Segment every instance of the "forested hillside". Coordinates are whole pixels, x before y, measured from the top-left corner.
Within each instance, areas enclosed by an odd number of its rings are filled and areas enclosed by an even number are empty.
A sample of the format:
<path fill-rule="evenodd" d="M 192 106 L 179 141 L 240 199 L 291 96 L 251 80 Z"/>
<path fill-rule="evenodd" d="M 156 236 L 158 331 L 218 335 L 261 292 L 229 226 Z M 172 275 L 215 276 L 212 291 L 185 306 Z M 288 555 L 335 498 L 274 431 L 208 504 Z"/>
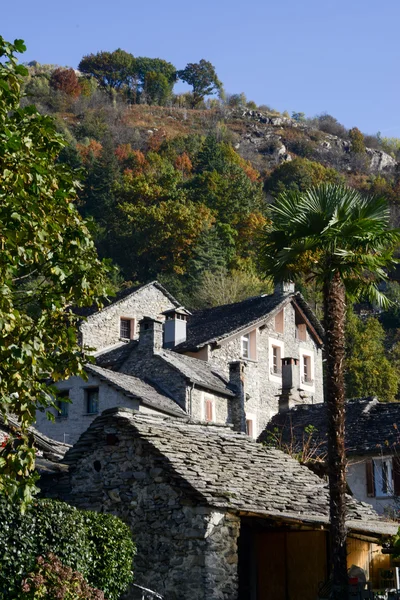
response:
<path fill-rule="evenodd" d="M 397 224 L 400 172 L 397 160 L 400 150 L 400 140 L 362 134 L 356 127 L 348 130 L 331 115 L 324 114 L 308 119 L 303 113 L 283 114 L 266 105 L 257 106 L 242 94 L 226 95 L 212 64 L 204 60 L 180 70 L 162 59 L 137 58 L 121 50 L 84 56 L 77 70 L 30 62 L 25 89 L 25 103 L 35 103 L 41 112 L 53 115 L 59 130 L 70 143 L 58 158 L 77 169 L 81 182 L 79 209 L 84 216 L 92 219 L 92 230 L 100 255 L 109 259 L 118 269 L 111 278 L 115 288 L 158 278 L 190 308 L 219 304 L 270 291 L 257 261 L 259 237 L 267 218 L 266 209 L 276 194 L 286 189 L 303 189 L 324 182 L 343 182 L 364 192 L 387 195 L 391 204 L 393 223 Z M 350 319 L 351 340 L 348 359 L 353 361 L 348 383 L 351 393 L 378 393 L 386 400 L 395 398 L 399 382 L 398 369 L 397 328 L 400 324 L 397 305 L 387 313 L 363 319 Z M 364 384 L 362 373 L 367 363 L 376 367 L 376 385 Z M 302 283 L 302 290 L 318 311 L 318 295 L 311 284 Z M 174 87 L 178 79 L 190 84 L 192 92 L 174 94 Z M 395 299 L 400 298 L 399 285 L 393 281 L 388 293 Z"/>

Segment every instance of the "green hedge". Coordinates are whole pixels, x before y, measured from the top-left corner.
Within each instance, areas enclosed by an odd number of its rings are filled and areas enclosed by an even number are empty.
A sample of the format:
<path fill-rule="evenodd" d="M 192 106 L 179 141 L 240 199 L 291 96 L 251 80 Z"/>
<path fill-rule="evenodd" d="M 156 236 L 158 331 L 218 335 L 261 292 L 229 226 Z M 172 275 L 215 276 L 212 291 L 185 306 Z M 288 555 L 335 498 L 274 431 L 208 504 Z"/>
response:
<path fill-rule="evenodd" d="M 36 557 L 46 555 L 51 552 L 57 556 L 63 564 L 81 573 L 91 586 L 101 589 L 109 600 L 117 600 L 132 580 L 132 564 L 135 548 L 129 528 L 119 519 L 111 515 L 79 510 L 65 503 L 51 500 L 43 499 L 34 502 L 23 516 L 17 506 L 0 501 L 0 600 L 16 597 L 25 575 L 34 569 Z"/>

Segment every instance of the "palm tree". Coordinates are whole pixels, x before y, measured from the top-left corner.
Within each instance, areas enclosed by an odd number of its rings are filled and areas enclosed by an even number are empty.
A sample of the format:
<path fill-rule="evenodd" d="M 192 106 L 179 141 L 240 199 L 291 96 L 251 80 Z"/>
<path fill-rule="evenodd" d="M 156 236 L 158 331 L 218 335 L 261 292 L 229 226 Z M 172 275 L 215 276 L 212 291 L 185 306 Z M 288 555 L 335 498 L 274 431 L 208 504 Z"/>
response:
<path fill-rule="evenodd" d="M 358 191 L 339 185 L 327 184 L 302 192 L 284 192 L 270 208 L 271 223 L 266 226 L 261 258 L 265 273 L 276 281 L 294 281 L 302 274 L 315 279 L 322 289 L 325 333 L 326 381 L 326 398 L 328 417 L 328 463 L 330 502 L 330 524 L 333 580 L 332 597 L 336 600 L 347 599 L 346 532 L 345 518 L 346 467 L 344 442 L 345 404 L 344 372 L 346 296 L 353 300 L 363 297 L 383 307 L 389 302 L 377 286 L 387 279 L 387 271 L 397 263 L 393 256 L 394 249 L 400 243 L 400 230 L 389 230 L 389 209 L 385 199 L 377 197 L 363 197 Z"/>

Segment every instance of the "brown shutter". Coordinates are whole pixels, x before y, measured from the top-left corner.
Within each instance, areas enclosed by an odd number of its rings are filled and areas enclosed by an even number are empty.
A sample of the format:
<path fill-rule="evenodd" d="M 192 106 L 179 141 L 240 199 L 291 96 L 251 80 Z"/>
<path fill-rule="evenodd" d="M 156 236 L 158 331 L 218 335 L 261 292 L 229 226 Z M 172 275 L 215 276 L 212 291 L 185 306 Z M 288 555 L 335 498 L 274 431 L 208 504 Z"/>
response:
<path fill-rule="evenodd" d="M 392 460 L 393 476 L 393 483 L 394 495 L 396 496 L 400 496 L 400 458 L 399 456 L 395 456 Z"/>
<path fill-rule="evenodd" d="M 207 399 L 205 402 L 206 414 L 206 421 L 208 422 L 212 422 L 213 420 L 213 408 L 212 401 Z"/>
<path fill-rule="evenodd" d="M 375 495 L 375 491 L 374 472 L 373 461 L 369 459 L 366 463 L 366 478 L 367 496 L 372 497 L 376 496 Z"/>
<path fill-rule="evenodd" d="M 247 421 L 246 419 L 246 432 L 248 436 L 253 437 L 253 421 L 248 419 Z"/>

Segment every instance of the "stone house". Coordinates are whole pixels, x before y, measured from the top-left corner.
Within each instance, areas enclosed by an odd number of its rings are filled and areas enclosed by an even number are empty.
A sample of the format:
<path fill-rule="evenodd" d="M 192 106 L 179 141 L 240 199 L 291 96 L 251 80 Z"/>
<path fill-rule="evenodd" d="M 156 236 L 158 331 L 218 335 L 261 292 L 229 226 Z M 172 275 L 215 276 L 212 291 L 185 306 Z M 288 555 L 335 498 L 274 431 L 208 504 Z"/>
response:
<path fill-rule="evenodd" d="M 59 384 L 61 413 L 56 415 L 56 424 L 50 423 L 43 413 L 38 413 L 37 428 L 58 440 L 74 443 L 99 412 L 117 406 L 181 417 L 186 415 L 197 420 L 233 425 L 237 431 L 246 431 L 256 438 L 274 414 L 296 403 L 310 403 L 321 401 L 323 396 L 322 371 L 322 343 L 323 331 L 319 322 L 301 295 L 290 286 L 277 288 L 274 294 L 254 297 L 241 302 L 200 311 L 190 315 L 157 281 L 126 292 L 100 311 L 92 312 L 81 325 L 82 344 L 95 348 L 96 365 L 87 365 L 88 382 L 75 377 Z M 62 395 L 68 395 L 71 404 L 64 403 Z"/>
<path fill-rule="evenodd" d="M 382 403 L 375 397 L 348 400 L 346 407 L 346 422 L 345 443 L 348 462 L 347 469 L 347 483 L 356 499 L 369 503 L 380 514 L 398 515 L 400 507 L 400 403 Z M 324 462 L 327 450 L 326 404 L 321 404 L 297 406 L 286 412 L 275 415 L 259 439 L 263 440 L 272 435 L 281 447 L 292 446 L 294 450 L 301 451 L 304 441 L 310 439 L 310 447 L 315 457 Z M 311 436 L 304 430 L 311 425 L 315 428 Z"/>
<path fill-rule="evenodd" d="M 145 414 L 131 410 L 114 408 L 106 411 L 94 421 L 63 459 L 69 470 L 68 475 L 44 477 L 42 483 L 48 494 L 65 500 L 79 507 L 116 514 L 130 525 L 136 545 L 135 580 L 139 585 L 155 590 L 167 600 L 285 600 L 315 600 L 320 585 L 329 581 L 329 561 L 327 555 L 329 528 L 329 506 L 327 485 L 317 476 L 281 451 L 264 447 L 245 434 L 234 431 L 232 427 Z M 380 519 L 370 506 L 348 497 L 348 564 L 362 567 L 377 587 L 379 567 L 387 565 L 388 557 L 382 554 L 377 540 L 395 533 L 398 527 Z M 136 597 L 133 590 L 126 596 L 129 600 Z"/>

